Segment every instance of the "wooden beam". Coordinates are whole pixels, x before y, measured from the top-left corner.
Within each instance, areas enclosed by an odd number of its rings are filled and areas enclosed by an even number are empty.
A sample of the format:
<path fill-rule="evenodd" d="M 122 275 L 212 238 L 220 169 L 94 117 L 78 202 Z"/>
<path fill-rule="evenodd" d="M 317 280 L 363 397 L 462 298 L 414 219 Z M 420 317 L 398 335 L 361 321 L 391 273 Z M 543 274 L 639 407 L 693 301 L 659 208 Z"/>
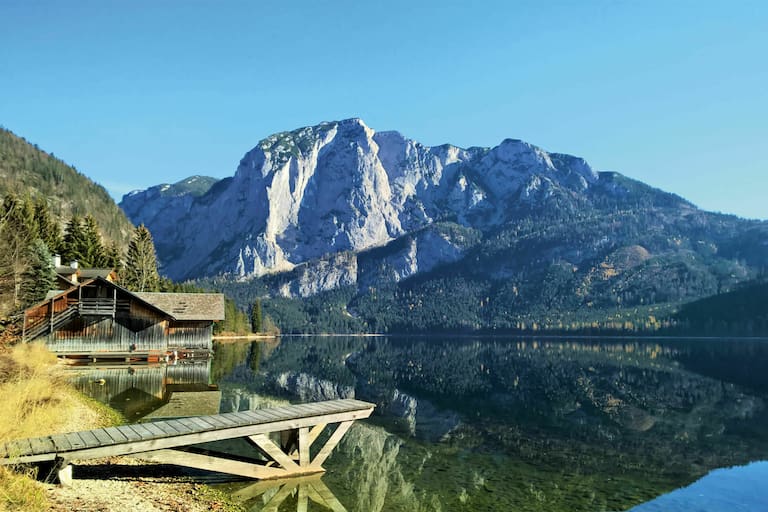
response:
<path fill-rule="evenodd" d="M 311 466 L 319 469 L 331 453 L 333 449 L 352 425 L 354 421 L 345 421 L 340 423 L 334 432 L 312 461 Z"/>
<path fill-rule="evenodd" d="M 158 450 L 130 456 L 134 458 L 189 467 L 228 474 L 264 480 L 269 479 L 284 478 L 291 475 L 281 468 L 266 467 L 225 458 L 175 450 Z"/>
<path fill-rule="evenodd" d="M 316 425 L 310 430 L 308 443 L 311 446 L 319 436 L 328 424 L 326 423 L 321 423 Z"/>
<path fill-rule="evenodd" d="M 310 452 L 309 431 L 309 427 L 303 427 L 298 429 L 299 446 L 298 450 L 299 460 L 299 465 L 302 467 L 306 467 L 310 465 Z"/>
<path fill-rule="evenodd" d="M 272 442 L 266 434 L 258 434 L 253 436 L 248 437 L 262 452 L 280 465 L 281 467 L 290 472 L 298 472 L 300 469 L 298 465 L 284 452 L 276 445 Z"/>

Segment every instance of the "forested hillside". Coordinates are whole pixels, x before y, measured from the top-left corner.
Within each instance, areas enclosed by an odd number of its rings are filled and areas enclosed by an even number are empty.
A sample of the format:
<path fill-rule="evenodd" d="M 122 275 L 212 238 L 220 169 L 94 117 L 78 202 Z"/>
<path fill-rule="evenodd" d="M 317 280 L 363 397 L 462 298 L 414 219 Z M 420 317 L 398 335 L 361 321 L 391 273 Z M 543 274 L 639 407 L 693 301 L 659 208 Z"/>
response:
<path fill-rule="evenodd" d="M 11 191 L 20 196 L 28 195 L 33 199 L 45 198 L 52 215 L 59 223 L 62 228 L 72 215 L 83 217 L 87 214 L 91 215 L 100 227 L 105 238 L 126 247 L 134 227 L 102 186 L 92 181 L 72 167 L 22 138 L 5 129 L 0 128 L 0 197 Z"/>

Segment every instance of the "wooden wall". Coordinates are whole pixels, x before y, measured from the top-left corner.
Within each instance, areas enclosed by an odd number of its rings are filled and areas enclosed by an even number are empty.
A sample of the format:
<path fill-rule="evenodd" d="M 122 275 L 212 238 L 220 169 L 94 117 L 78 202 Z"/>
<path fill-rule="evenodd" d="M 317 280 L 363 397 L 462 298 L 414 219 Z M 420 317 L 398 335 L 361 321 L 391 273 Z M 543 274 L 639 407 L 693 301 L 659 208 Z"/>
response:
<path fill-rule="evenodd" d="M 167 331 L 168 349 L 186 348 L 188 349 L 207 350 L 212 350 L 212 321 L 169 321 Z"/>

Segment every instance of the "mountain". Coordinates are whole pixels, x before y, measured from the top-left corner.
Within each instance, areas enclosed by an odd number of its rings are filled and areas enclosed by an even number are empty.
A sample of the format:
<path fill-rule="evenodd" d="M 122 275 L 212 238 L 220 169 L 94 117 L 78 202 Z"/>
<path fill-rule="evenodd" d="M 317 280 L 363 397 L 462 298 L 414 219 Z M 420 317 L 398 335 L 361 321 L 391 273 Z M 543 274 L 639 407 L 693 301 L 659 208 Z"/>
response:
<path fill-rule="evenodd" d="M 210 285 L 225 287 L 245 306 L 259 296 L 284 297 L 265 306 L 290 330 L 337 328 L 355 330 L 576 328 L 596 324 L 634 330 L 636 320 L 652 326 L 669 307 L 730 289 L 737 283 L 755 277 L 768 260 L 768 223 L 705 212 L 683 199 L 613 172 L 596 172 L 582 158 L 550 152 L 520 140 L 508 139 L 491 148 L 427 147 L 396 132 L 375 132 L 357 118 L 276 134 L 263 140 L 243 157 L 234 176 L 214 183 L 202 194 L 181 191 L 163 195 L 166 185 L 125 195 L 121 205 L 134 223 L 144 222 L 153 233 L 163 271 L 173 279 L 211 278 Z"/>
<path fill-rule="evenodd" d="M 62 225 L 74 214 L 80 215 L 91 214 L 103 231 L 103 236 L 126 246 L 134 228 L 123 212 L 115 203 L 105 189 L 59 159 L 7 130 L 0 128 L 0 197 L 9 192 L 47 198 L 52 213 L 60 218 Z"/>

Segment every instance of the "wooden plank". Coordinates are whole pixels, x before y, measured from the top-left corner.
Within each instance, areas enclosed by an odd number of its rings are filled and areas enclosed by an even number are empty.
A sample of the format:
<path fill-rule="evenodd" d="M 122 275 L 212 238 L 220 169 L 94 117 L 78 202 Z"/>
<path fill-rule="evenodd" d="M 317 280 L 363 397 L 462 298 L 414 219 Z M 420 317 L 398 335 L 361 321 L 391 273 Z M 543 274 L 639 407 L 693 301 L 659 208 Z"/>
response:
<path fill-rule="evenodd" d="M 278 415 L 271 411 L 265 409 L 263 410 L 245 411 L 241 411 L 242 424 L 259 424 L 277 420 L 283 418 L 279 415 Z"/>
<path fill-rule="evenodd" d="M 103 429 L 95 429 L 91 431 L 98 440 L 101 446 L 112 443 L 112 439 L 107 432 Z"/>
<path fill-rule="evenodd" d="M 88 447 L 96 447 L 101 445 L 99 441 L 94 434 L 93 431 L 83 431 L 79 432 L 80 436 Z"/>
<path fill-rule="evenodd" d="M 177 420 L 165 420 L 166 425 L 170 426 L 182 434 L 187 434 L 194 433 L 194 431 L 179 421 Z"/>
<path fill-rule="evenodd" d="M 128 425 L 136 434 L 140 436 L 142 440 L 152 439 L 157 436 L 145 426 L 141 424 L 132 424 Z"/>
<path fill-rule="evenodd" d="M 49 437 L 42 437 L 38 438 L 30 439 L 30 444 L 33 454 L 40 454 L 55 451 L 55 447 L 53 443 Z"/>
<path fill-rule="evenodd" d="M 285 469 L 292 473 L 299 471 L 299 466 L 284 452 L 268 438 L 266 434 L 259 434 L 249 437 L 258 447 L 262 451 Z"/>
<path fill-rule="evenodd" d="M 167 434 L 153 422 L 147 422 L 141 424 L 148 430 L 156 437 L 163 437 Z"/>
<path fill-rule="evenodd" d="M 128 438 L 116 427 L 107 427 L 103 429 L 109 436 L 113 440 L 113 444 L 118 443 L 124 443 L 128 441 Z"/>
<path fill-rule="evenodd" d="M 352 425 L 354 421 L 345 421 L 340 424 L 325 444 L 320 450 L 312 461 L 311 466 L 321 467 L 330 454 L 333 449 Z"/>
<path fill-rule="evenodd" d="M 212 429 L 212 427 L 206 424 L 196 421 L 195 418 L 190 417 L 186 418 L 178 418 L 178 420 L 186 426 L 193 432 L 200 432 L 207 431 Z"/>
<path fill-rule="evenodd" d="M 218 426 L 219 428 L 224 427 L 229 427 L 237 425 L 234 421 L 228 418 L 225 415 L 221 414 L 219 415 L 215 415 L 203 416 L 204 419 L 209 422 Z"/>
<path fill-rule="evenodd" d="M 51 435 L 50 437 L 57 451 L 61 452 L 70 451 L 72 447 L 68 439 L 63 435 L 61 434 Z"/>
<path fill-rule="evenodd" d="M 128 440 L 132 442 L 135 441 L 141 441 L 143 440 L 142 436 L 138 434 L 135 430 L 132 429 L 130 425 L 123 425 L 116 428 L 124 435 L 125 435 Z"/>
<path fill-rule="evenodd" d="M 73 449 L 79 449 L 87 447 L 87 443 L 81 438 L 78 432 L 74 432 L 70 433 L 63 434 L 71 444 Z"/>
<path fill-rule="evenodd" d="M 203 416 L 199 416 L 197 417 L 189 417 L 188 419 L 197 425 L 200 431 L 219 429 L 219 425 L 214 424 L 208 420 Z"/>
<path fill-rule="evenodd" d="M 153 426 L 158 429 L 164 432 L 166 436 L 174 436 L 181 435 L 181 432 L 175 429 L 170 425 L 169 425 L 167 421 L 158 421 L 156 422 L 152 422 Z"/>
<path fill-rule="evenodd" d="M 284 469 L 272 468 L 219 457 L 175 450 L 160 450 L 133 455 L 135 458 L 183 466 L 258 479 L 268 479 L 283 478 L 288 475 Z"/>

